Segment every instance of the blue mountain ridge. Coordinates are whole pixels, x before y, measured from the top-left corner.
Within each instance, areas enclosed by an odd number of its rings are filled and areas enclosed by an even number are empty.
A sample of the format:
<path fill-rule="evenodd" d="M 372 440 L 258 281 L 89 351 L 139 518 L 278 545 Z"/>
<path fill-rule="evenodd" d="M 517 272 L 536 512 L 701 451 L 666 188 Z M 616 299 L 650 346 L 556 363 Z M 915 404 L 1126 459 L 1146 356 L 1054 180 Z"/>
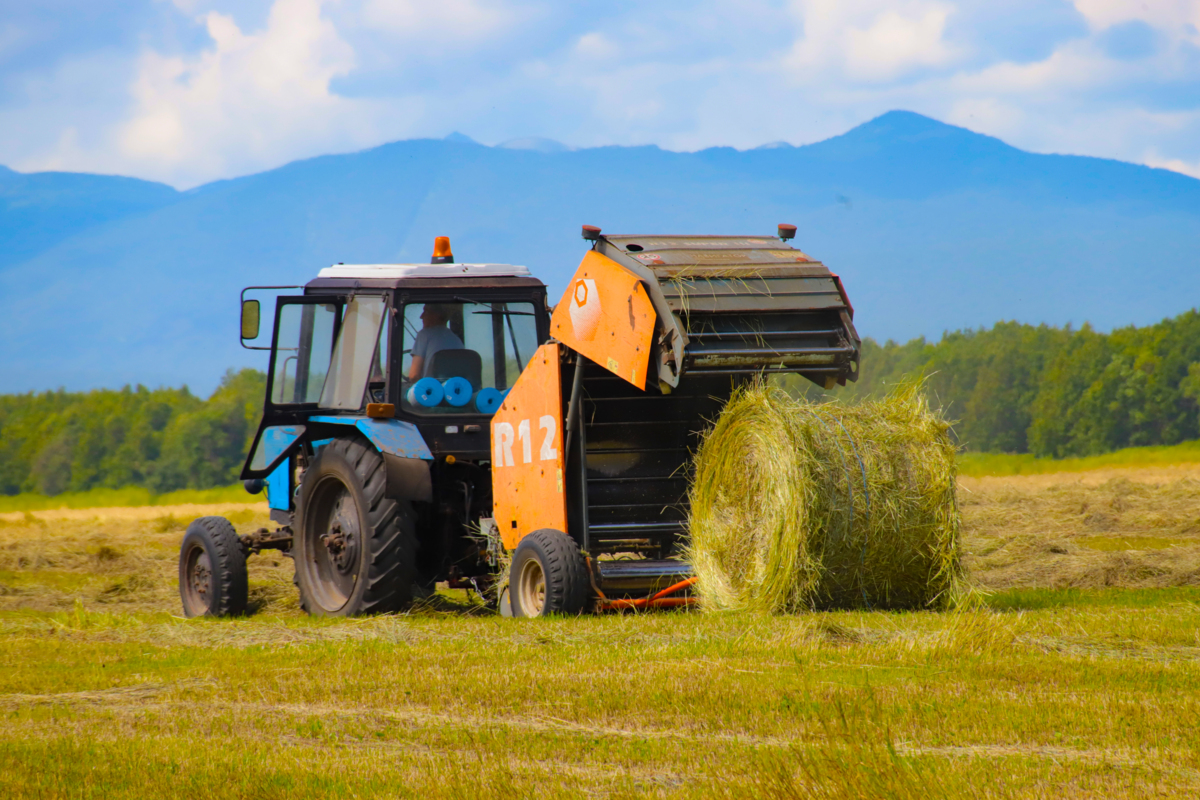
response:
<path fill-rule="evenodd" d="M 612 233 L 770 234 L 781 221 L 799 225 L 796 244 L 843 276 L 861 334 L 878 338 L 938 337 L 944 330 L 980 327 L 1004 319 L 1057 324 L 1089 322 L 1101 329 L 1152 322 L 1195 306 L 1200 288 L 1200 181 L 1169 171 L 1096 158 L 1026 153 L 991 137 L 897 110 L 815 145 L 739 150 L 721 147 L 683 154 L 648 146 L 570 150 L 487 147 L 462 136 L 397 142 L 351 154 L 322 156 L 184 192 L 132 179 L 56 174 L 60 189 L 45 175 L 0 174 L 0 237 L 27 248 L 0 265 L 0 391 L 187 383 L 200 394 L 210 391 L 228 366 L 265 366 L 264 355 L 242 350 L 236 340 L 238 291 L 247 284 L 303 284 L 329 263 L 428 261 L 434 236 L 450 235 L 458 261 L 525 263 L 559 295 L 585 250 L 578 226 L 593 223 Z M 9 187 L 14 178 L 31 182 L 26 196 Z"/>

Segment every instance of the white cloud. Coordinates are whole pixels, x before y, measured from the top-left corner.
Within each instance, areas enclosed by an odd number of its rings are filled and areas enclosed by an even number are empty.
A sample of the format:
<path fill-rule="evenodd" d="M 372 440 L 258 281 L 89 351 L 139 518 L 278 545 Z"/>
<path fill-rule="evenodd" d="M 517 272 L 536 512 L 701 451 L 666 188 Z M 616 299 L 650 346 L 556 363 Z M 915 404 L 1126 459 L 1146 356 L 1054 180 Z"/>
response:
<path fill-rule="evenodd" d="M 1100 30 L 1125 22 L 1140 21 L 1162 30 L 1181 32 L 1194 37 L 1198 36 L 1196 28 L 1200 28 L 1200 0 L 1074 0 L 1074 6 L 1085 17 L 1092 28 Z M 1193 26 L 1191 31 L 1186 30 L 1188 25 Z"/>
<path fill-rule="evenodd" d="M 594 31 L 583 35 L 579 38 L 574 47 L 574 53 L 584 59 L 597 60 L 611 59 L 620 53 L 620 49 L 614 41 L 603 33 Z"/>
<path fill-rule="evenodd" d="M 451 43 L 463 44 L 492 37 L 501 33 L 514 21 L 516 15 L 510 5 L 490 0 L 366 0 L 361 13 L 362 20 L 365 24 L 391 33 L 404 40 L 416 39 L 432 47 L 444 47 Z"/>
<path fill-rule="evenodd" d="M 1151 150 L 1142 158 L 1142 162 L 1148 166 L 1166 169 L 1200 179 L 1200 160 L 1193 162 L 1188 162 L 1181 159 L 1161 158 L 1155 150 Z"/>
<path fill-rule="evenodd" d="M 946 3 L 918 0 L 896 3 L 883 0 L 793 0 L 790 11 L 803 24 L 803 34 L 783 63 L 803 80 L 811 80 L 837 66 L 852 81 L 881 82 L 901 77 L 915 69 L 948 65 L 961 55 L 960 50 L 943 39 L 947 20 L 955 9 Z"/>
<path fill-rule="evenodd" d="M 231 17 L 211 11 L 203 18 L 214 46 L 193 57 L 167 56 L 151 51 L 142 54 L 133 93 L 136 103 L 131 117 L 115 134 L 120 154 L 128 163 L 140 165 L 140 174 L 150 173 L 186 185 L 219 176 L 227 176 L 309 153 L 315 147 L 367 145 L 379 136 L 368 101 L 349 101 L 330 92 L 330 81 L 354 68 L 354 51 L 322 15 L 322 0 L 275 0 L 265 29 L 258 33 L 243 33 Z"/>
<path fill-rule="evenodd" d="M 980 13 L 980 0 L 789 0 L 781 13 L 777 0 L 679 0 L 671 4 L 552 3 L 547 0 L 271 0 L 266 19 L 223 0 L 138 0 L 175 15 L 186 37 L 143 35 L 138 52 L 92 51 L 71 61 L 21 72 L 0 64 L 0 161 L 24 169 L 50 168 L 116 172 L 163 180 L 180 186 L 270 168 L 296 158 L 361 148 L 397 139 L 461 131 L 485 142 L 540 135 L 581 146 L 653 143 L 676 150 L 717 145 L 752 147 L 774 139 L 803 144 L 834 135 L 889 109 L 906 108 L 1003 138 L 1024 149 L 1115 157 L 1191 171 L 1200 154 L 1200 0 L 1073 0 L 1083 19 L 1026 0 L 1021 15 L 1037 48 L 985 46 L 996 12 Z M 1155 28 L 1154 46 L 1125 61 L 1112 57 L 1112 27 L 1139 20 Z M 216 1 L 233 12 L 211 11 Z"/>

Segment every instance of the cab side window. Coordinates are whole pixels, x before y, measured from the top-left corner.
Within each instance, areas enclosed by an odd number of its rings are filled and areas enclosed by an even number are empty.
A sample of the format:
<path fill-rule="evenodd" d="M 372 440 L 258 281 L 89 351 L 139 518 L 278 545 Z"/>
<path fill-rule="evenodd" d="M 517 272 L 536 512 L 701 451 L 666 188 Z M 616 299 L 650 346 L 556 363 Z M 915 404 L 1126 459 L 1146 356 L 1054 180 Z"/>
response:
<path fill-rule="evenodd" d="M 339 309 L 339 304 L 288 303 L 280 308 L 278 328 L 275 343 L 274 368 L 272 378 L 271 403 L 278 405 L 315 403 L 320 398 L 330 364 Z"/>

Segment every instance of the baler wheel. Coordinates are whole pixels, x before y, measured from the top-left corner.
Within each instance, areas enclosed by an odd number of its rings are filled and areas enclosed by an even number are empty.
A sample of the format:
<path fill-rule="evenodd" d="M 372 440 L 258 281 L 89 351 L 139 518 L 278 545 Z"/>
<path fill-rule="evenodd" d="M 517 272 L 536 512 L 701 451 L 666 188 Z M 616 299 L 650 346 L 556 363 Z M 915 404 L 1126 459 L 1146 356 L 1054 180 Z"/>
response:
<path fill-rule="evenodd" d="M 558 530 L 542 529 L 529 534 L 520 541 L 513 558 L 510 572 L 509 593 L 513 617 L 534 617 L 555 614 L 578 614 L 583 611 L 588 599 L 589 583 L 585 559 L 573 539 Z"/>
<path fill-rule="evenodd" d="M 297 505 L 295 549 L 296 581 L 300 589 L 302 609 L 316 616 L 350 616 L 400 610 L 412 601 L 416 556 L 415 512 L 409 502 L 386 497 L 387 474 L 383 457 L 364 440 L 338 439 L 324 446 L 305 472 Z"/>
<path fill-rule="evenodd" d="M 245 552 L 232 524 L 223 517 L 209 516 L 196 519 L 188 527 L 181 546 L 179 565 L 179 588 L 185 617 L 207 616 L 224 617 L 242 615 L 247 611 L 248 583 Z"/>

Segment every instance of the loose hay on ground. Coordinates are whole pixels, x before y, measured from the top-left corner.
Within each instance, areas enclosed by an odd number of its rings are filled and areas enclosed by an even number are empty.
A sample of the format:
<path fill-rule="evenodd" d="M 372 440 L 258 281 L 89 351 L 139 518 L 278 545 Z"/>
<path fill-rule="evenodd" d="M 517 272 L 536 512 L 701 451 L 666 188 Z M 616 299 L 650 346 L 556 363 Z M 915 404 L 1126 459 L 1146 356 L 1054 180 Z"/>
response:
<path fill-rule="evenodd" d="M 697 587 L 706 608 L 793 611 L 815 608 L 905 608 L 950 607 L 968 595 L 960 560 L 960 520 L 956 497 L 955 449 L 946 420 L 929 409 L 918 384 L 904 384 L 884 400 L 853 406 L 800 402 L 774 387 L 757 382 L 736 392 L 698 449 L 691 495 L 689 558 L 699 579 Z"/>

